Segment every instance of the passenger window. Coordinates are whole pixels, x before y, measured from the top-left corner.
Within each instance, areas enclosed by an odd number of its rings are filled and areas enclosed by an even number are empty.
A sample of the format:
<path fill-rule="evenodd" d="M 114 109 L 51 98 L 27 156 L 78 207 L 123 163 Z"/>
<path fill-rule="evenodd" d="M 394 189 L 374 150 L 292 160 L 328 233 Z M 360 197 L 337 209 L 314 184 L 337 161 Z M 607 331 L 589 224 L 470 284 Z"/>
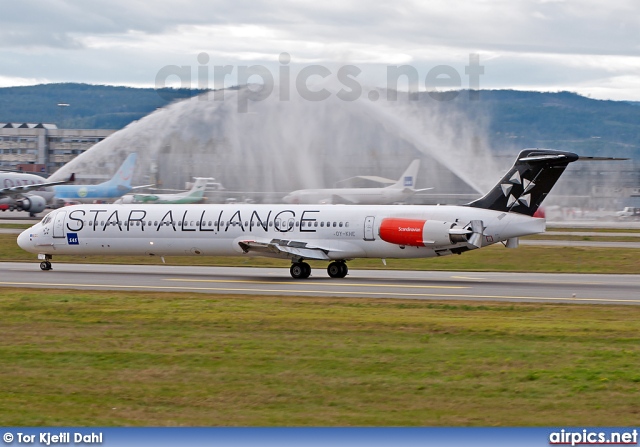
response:
<path fill-rule="evenodd" d="M 339 227 L 343 227 L 343 223 L 341 221 L 339 224 Z"/>
<path fill-rule="evenodd" d="M 336 227 L 336 222 L 333 222 L 333 227 Z"/>
<path fill-rule="evenodd" d="M 320 227 L 324 227 L 324 222 L 321 222 L 320 225 Z"/>

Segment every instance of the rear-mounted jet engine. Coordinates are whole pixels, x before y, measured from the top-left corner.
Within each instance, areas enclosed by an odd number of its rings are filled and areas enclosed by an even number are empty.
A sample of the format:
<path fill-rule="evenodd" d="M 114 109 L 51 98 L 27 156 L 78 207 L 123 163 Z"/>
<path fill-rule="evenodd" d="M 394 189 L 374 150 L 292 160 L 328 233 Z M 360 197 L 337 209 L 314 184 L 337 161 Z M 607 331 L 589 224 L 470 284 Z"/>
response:
<path fill-rule="evenodd" d="M 474 248 L 480 248 L 482 240 L 482 221 L 471 221 L 467 226 L 461 226 L 457 223 L 431 220 L 396 218 L 384 218 L 381 223 L 379 231 L 380 238 L 387 242 L 403 246 L 430 247 L 442 247 L 460 244 L 467 244 Z"/>

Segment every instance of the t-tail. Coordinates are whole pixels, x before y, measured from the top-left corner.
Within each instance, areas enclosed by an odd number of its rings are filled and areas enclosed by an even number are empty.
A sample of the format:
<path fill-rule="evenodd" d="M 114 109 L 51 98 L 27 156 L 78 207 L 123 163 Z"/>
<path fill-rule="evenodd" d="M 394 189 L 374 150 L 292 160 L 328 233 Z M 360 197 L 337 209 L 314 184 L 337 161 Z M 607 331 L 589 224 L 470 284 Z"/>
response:
<path fill-rule="evenodd" d="M 420 159 L 414 159 L 409 166 L 396 183 L 389 187 L 396 189 L 404 189 L 406 188 L 413 189 L 415 186 L 420 165 Z"/>
<path fill-rule="evenodd" d="M 512 211 L 532 217 L 566 168 L 568 164 L 579 159 L 578 155 L 568 152 L 546 149 L 526 149 L 521 151 L 514 165 L 496 186 L 483 197 L 468 204 L 467 206 L 508 212 Z"/>

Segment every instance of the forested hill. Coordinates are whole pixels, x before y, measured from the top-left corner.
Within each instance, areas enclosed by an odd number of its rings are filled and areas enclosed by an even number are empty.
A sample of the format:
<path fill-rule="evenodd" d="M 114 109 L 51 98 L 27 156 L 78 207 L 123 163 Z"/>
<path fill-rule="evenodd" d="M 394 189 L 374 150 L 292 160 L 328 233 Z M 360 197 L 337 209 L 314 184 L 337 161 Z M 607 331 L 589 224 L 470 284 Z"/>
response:
<path fill-rule="evenodd" d="M 62 128 L 88 129 L 92 128 L 109 129 L 119 129 L 136 120 L 173 101 L 190 97 L 198 94 L 203 91 L 184 89 L 167 89 L 157 90 L 149 88 L 136 88 L 68 83 L 18 87 L 0 88 L 0 122 L 54 123 Z M 67 104 L 70 106 L 62 106 L 58 104 Z"/>
<path fill-rule="evenodd" d="M 510 148 L 545 147 L 578 152 L 592 155 L 628 157 L 640 159 L 640 103 L 623 101 L 595 100 L 569 92 L 546 93 L 503 90 L 480 91 L 480 100 L 470 100 L 467 92 L 462 92 L 455 100 L 473 120 L 488 117 L 489 137 L 493 146 L 499 148 Z"/>
<path fill-rule="evenodd" d="M 464 111 L 472 121 L 478 121 L 486 125 L 490 145 L 497 150 L 510 150 L 529 147 L 547 147 L 605 156 L 619 156 L 640 159 L 640 103 L 634 102 L 593 100 L 570 92 L 545 93 L 504 90 L 481 90 L 479 100 L 471 100 L 468 91 L 461 91 L 453 101 L 440 101 L 444 109 L 451 107 Z M 96 128 L 119 129 L 134 121 L 171 102 L 196 95 L 203 91 L 183 89 L 166 89 L 162 90 L 67 83 L 20 87 L 0 88 L 0 122 L 54 123 L 63 128 Z M 430 95 L 423 93 L 418 96 L 418 101 L 433 101 Z"/>

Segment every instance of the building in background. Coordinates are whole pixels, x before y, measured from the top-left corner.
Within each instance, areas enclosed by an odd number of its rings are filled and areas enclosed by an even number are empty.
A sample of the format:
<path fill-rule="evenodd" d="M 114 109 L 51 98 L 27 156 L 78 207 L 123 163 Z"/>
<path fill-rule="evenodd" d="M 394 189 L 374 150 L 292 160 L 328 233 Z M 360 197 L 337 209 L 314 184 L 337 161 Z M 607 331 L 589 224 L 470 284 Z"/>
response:
<path fill-rule="evenodd" d="M 46 175 L 51 174 L 65 164 L 115 132 L 115 130 L 101 129 L 59 129 L 55 124 L 39 123 L 0 123 L 0 169 L 16 169 L 28 172 L 36 172 Z"/>

